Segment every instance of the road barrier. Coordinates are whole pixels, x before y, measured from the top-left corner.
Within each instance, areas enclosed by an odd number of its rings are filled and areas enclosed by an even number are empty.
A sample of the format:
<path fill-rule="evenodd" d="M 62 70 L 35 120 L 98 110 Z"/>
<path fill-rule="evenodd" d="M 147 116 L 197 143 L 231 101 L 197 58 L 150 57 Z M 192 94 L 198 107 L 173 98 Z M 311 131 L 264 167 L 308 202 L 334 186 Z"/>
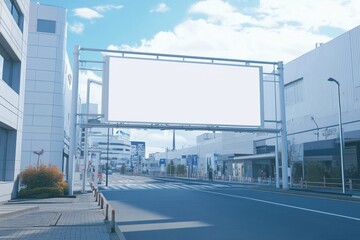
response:
<path fill-rule="evenodd" d="M 103 209 L 103 212 L 105 216 L 104 221 L 108 222 L 109 224 L 109 232 L 113 233 L 117 232 L 116 233 L 120 238 L 121 239 L 125 239 L 122 234 L 119 228 L 115 228 L 117 227 L 115 219 L 115 209 L 111 208 L 110 204 L 107 201 L 105 197 L 101 194 L 97 188 L 94 188 L 93 191 L 94 193 L 95 201 L 100 208 Z M 111 218 L 109 222 L 109 213 L 111 210 Z M 105 208 L 104 210 L 104 206 L 105 204 Z"/>
<path fill-rule="evenodd" d="M 111 233 L 115 232 L 115 211 L 113 208 L 112 212 L 111 225 Z"/>
<path fill-rule="evenodd" d="M 109 209 L 109 205 L 107 202 L 106 206 L 105 215 L 105 219 L 103 220 L 108 221 L 108 213 Z"/>

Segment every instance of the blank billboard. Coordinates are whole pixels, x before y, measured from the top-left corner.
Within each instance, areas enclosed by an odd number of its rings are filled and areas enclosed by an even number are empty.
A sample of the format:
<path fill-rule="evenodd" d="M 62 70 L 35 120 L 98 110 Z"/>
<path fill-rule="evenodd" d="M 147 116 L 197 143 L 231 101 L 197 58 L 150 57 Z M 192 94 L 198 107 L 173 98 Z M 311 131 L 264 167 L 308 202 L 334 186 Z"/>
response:
<path fill-rule="evenodd" d="M 129 58 L 113 57 L 106 57 L 104 73 L 103 100 L 103 109 L 108 121 L 142 122 L 149 123 L 203 124 L 208 125 L 263 126 L 262 101 L 262 72 L 260 67 L 255 67 L 201 63 Z"/>

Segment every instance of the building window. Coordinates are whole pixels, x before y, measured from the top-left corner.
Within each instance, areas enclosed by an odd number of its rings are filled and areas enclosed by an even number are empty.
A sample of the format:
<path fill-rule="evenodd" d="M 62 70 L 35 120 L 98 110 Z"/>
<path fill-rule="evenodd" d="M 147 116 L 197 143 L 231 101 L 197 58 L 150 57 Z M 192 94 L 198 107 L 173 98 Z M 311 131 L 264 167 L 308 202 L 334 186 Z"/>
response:
<path fill-rule="evenodd" d="M 20 73 L 21 69 L 20 65 L 21 65 L 20 61 L 13 60 L 4 48 L 0 45 L 0 57 L 2 60 L 2 65 L 0 64 L 1 69 L 0 72 L 2 72 L 0 78 L 16 92 L 19 93 L 20 81 Z"/>
<path fill-rule="evenodd" d="M 5 179 L 6 173 L 6 164 L 7 148 L 8 134 L 8 130 L 5 129 L 0 127 L 0 181 L 3 181 L 7 179 Z"/>
<path fill-rule="evenodd" d="M 39 19 L 37 21 L 37 32 L 54 33 L 56 32 L 56 23 L 55 21 Z"/>
<path fill-rule="evenodd" d="M 14 19 L 21 31 L 23 30 L 23 20 L 24 18 L 22 12 L 21 13 L 20 9 L 15 0 L 5 0 L 5 3 Z"/>
<path fill-rule="evenodd" d="M 300 78 L 287 84 L 285 84 L 285 101 L 286 105 L 291 106 L 302 102 L 303 100 L 303 78 Z"/>

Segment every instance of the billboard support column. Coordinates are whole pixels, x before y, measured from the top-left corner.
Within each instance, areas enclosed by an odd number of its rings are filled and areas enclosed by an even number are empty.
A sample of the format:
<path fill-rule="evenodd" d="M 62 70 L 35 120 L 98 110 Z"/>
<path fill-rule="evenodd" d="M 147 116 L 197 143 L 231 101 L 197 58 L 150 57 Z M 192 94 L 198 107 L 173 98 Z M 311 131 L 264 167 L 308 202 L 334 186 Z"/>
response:
<path fill-rule="evenodd" d="M 282 155 L 282 185 L 283 189 L 287 189 L 289 188 L 288 183 L 288 160 L 287 139 L 286 118 L 285 100 L 284 77 L 284 71 L 283 62 L 278 62 L 279 84 L 280 105 L 281 117 L 281 133 Z"/>
<path fill-rule="evenodd" d="M 76 157 L 77 133 L 76 129 L 77 119 L 78 94 L 79 69 L 80 48 L 77 44 L 74 48 L 74 52 L 73 75 L 72 98 L 71 110 L 70 121 L 70 139 L 69 162 L 68 182 L 69 190 L 69 195 L 73 195 L 73 187 L 74 165 L 74 161 Z"/>

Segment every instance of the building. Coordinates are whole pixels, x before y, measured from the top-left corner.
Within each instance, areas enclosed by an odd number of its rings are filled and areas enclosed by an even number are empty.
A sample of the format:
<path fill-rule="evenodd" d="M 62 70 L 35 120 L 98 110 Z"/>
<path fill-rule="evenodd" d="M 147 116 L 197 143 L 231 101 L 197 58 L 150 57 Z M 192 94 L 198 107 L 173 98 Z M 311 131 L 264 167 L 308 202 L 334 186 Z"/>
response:
<path fill-rule="evenodd" d="M 330 176 L 331 169 L 340 169 L 339 119 L 337 85 L 327 80 L 331 77 L 335 79 L 340 83 L 340 91 L 344 137 L 345 141 L 344 164 L 347 178 L 354 176 L 360 178 L 360 64 L 360 26 L 359 26 L 324 44 L 317 44 L 315 49 L 285 64 L 285 95 L 288 141 L 288 153 L 290 174 L 294 181 L 299 181 L 300 177 L 307 177 L 305 165 L 311 163 L 320 164 L 324 170 L 324 174 L 328 171 Z M 155 160 L 167 159 L 167 162 L 192 155 L 198 155 L 198 164 L 197 168 L 199 173 L 206 172 L 205 164 L 211 163 L 213 169 L 222 171 L 222 174 L 253 179 L 264 178 L 274 178 L 276 173 L 275 163 L 276 155 L 276 134 L 265 133 L 245 134 L 223 132 L 220 137 L 212 139 L 203 135 L 198 138 L 196 146 L 184 149 L 179 149 L 175 151 L 154 154 Z M 340 171 L 331 177 L 339 177 Z M 270 114 L 274 115 L 272 110 L 267 109 Z"/>
<path fill-rule="evenodd" d="M 89 156 L 94 156 L 95 151 L 99 153 L 100 162 L 98 163 L 100 171 L 106 169 L 106 164 L 109 163 L 110 169 L 119 169 L 121 165 L 129 164 L 131 152 L 130 134 L 129 130 L 122 129 L 104 128 L 90 128 L 88 131 L 88 150 Z M 81 144 L 80 158 L 81 158 L 79 163 L 80 169 L 83 169 L 83 164 L 85 145 L 85 128 L 81 128 Z M 96 119 L 96 115 L 98 114 L 98 104 L 89 103 L 89 121 L 101 121 Z M 81 113 L 86 115 L 87 109 L 87 103 L 81 105 Z M 89 157 L 90 165 L 94 165 L 96 161 L 92 158 Z M 86 118 L 82 116 L 82 122 L 85 122 Z"/>
<path fill-rule="evenodd" d="M 89 154 L 92 150 L 99 151 L 100 155 L 99 169 L 106 170 L 106 165 L 107 163 L 110 169 L 118 169 L 122 165 L 129 163 L 131 153 L 130 134 L 125 130 L 115 129 L 95 128 L 90 130 L 89 135 Z"/>
<path fill-rule="evenodd" d="M 30 6 L 29 31 L 26 73 L 25 100 L 24 125 L 23 128 L 24 132 L 23 136 L 21 170 L 29 166 L 35 166 L 39 164 L 51 165 L 55 165 L 67 175 L 67 170 L 69 155 L 69 131 L 71 104 L 72 72 L 66 51 L 67 27 L 66 22 L 67 16 L 67 12 L 64 8 L 55 6 L 43 5 L 32 2 Z"/>
<path fill-rule="evenodd" d="M 290 160 L 299 165 L 309 162 L 317 162 L 327 167 L 340 167 L 339 115 L 338 104 L 338 91 L 337 84 L 327 81 L 330 77 L 336 79 L 340 84 L 340 91 L 343 128 L 345 144 L 344 163 L 345 175 L 351 177 L 351 172 L 360 172 L 360 67 L 360 26 L 355 28 L 324 44 L 318 44 L 315 49 L 293 60 L 285 65 L 285 89 L 288 135 L 288 140 L 290 148 Z"/>
<path fill-rule="evenodd" d="M 11 194 L 17 192 L 17 177 L 20 171 L 22 138 L 23 133 L 23 121 L 26 65 L 26 60 L 28 37 L 29 5 L 31 5 L 29 0 L 5 0 L 0 2 L 0 202 L 15 197 Z"/>

